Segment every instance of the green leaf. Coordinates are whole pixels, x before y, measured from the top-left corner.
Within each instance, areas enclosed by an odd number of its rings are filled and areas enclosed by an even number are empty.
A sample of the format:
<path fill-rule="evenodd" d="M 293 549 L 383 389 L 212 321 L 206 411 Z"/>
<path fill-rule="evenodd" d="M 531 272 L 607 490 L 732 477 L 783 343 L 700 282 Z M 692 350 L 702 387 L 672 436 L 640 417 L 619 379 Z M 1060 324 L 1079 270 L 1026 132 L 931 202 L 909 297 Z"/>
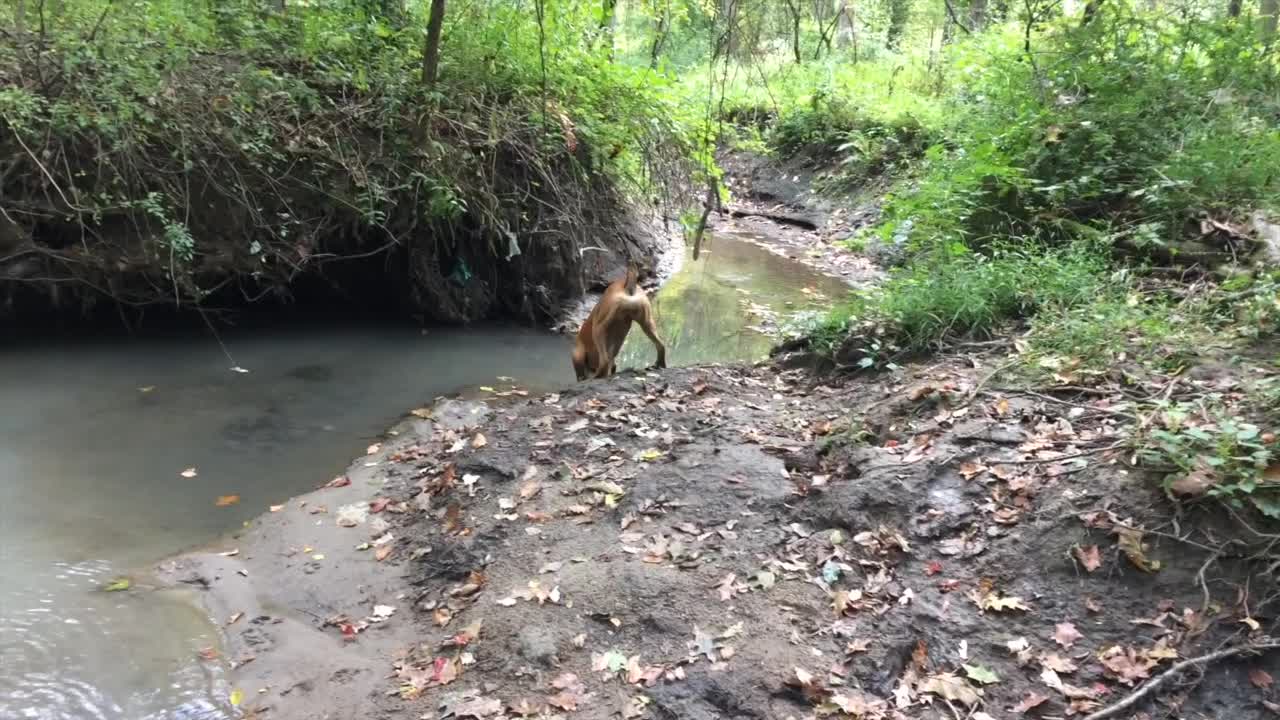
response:
<path fill-rule="evenodd" d="M 119 577 L 102 587 L 102 590 L 106 592 L 116 592 L 129 590 L 131 587 L 131 580 L 126 577 Z"/>
<path fill-rule="evenodd" d="M 984 666 L 965 664 L 963 668 L 968 678 L 979 683 L 986 685 L 998 683 L 999 679 L 998 675 Z"/>

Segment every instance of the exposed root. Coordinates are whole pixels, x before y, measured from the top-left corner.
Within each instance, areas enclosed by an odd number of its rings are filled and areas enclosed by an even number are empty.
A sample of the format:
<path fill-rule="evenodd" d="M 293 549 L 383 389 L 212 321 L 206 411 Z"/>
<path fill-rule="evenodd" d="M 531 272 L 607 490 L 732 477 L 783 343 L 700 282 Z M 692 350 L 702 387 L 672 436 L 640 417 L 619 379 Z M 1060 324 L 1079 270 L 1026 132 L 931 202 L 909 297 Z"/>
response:
<path fill-rule="evenodd" d="M 1105 720 L 1116 716 L 1148 698 L 1163 686 L 1186 670 L 1195 667 L 1202 668 L 1212 663 L 1244 654 L 1256 654 L 1280 648 L 1280 642 L 1268 642 L 1251 643 L 1228 648 L 1177 663 L 1168 670 L 1134 692 L 1117 702 L 1085 717 L 1084 720 Z"/>

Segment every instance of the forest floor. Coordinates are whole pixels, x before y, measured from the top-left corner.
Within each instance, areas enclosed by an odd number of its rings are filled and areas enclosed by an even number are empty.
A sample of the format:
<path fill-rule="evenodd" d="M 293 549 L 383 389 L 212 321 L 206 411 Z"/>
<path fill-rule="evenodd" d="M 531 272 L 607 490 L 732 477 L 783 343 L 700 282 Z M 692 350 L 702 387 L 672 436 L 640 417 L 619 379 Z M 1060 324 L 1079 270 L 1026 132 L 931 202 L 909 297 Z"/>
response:
<path fill-rule="evenodd" d="M 224 659 L 246 715 L 269 718 L 653 718 L 691 720 L 755 718 L 1182 718 L 1263 717 L 1280 714 L 1273 679 L 1280 671 L 1272 630 L 1280 591 L 1266 570 L 1276 540 L 1220 507 L 1175 507 L 1150 473 L 1136 466 L 1133 443 L 1166 401 L 1207 396 L 1243 403 L 1248 383 L 1272 373 L 1257 350 L 1138 380 L 1061 371 L 1012 381 L 1004 373 L 1018 356 L 1013 339 L 871 375 L 818 376 L 773 365 L 684 368 L 618 376 L 535 398 L 514 385 L 498 387 L 487 401 L 448 400 L 414 412 L 332 483 L 267 512 L 221 546 L 164 562 L 158 572 L 170 584 L 194 586 L 211 614 L 226 624 Z"/>

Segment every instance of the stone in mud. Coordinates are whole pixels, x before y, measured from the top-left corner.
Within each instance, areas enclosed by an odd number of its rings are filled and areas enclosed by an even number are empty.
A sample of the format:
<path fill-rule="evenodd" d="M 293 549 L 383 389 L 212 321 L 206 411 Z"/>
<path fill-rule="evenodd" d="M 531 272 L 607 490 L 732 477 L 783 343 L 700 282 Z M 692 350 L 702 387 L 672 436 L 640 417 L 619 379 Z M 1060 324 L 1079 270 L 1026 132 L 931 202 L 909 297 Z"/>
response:
<path fill-rule="evenodd" d="M 544 626 L 536 626 L 530 625 L 521 630 L 517 638 L 520 655 L 529 661 L 549 667 L 556 664 L 558 651 L 558 639 L 556 635 L 551 629 Z"/>

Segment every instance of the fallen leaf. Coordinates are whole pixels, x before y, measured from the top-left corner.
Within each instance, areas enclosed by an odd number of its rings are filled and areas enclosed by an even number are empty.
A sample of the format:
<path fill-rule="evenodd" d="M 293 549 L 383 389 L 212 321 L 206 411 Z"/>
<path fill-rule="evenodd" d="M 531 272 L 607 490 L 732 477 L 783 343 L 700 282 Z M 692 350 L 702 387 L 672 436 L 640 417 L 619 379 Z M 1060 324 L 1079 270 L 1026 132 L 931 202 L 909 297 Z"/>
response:
<path fill-rule="evenodd" d="M 1138 680 L 1143 680 L 1149 677 L 1151 669 L 1157 665 L 1158 661 L 1150 658 L 1130 647 L 1112 646 L 1098 655 L 1099 662 L 1114 676 L 1122 683 L 1131 686 Z"/>
<path fill-rule="evenodd" d="M 464 528 L 462 518 L 461 508 L 459 504 L 455 503 L 451 503 L 447 508 L 444 520 L 444 528 L 447 533 L 454 534 L 461 532 Z"/>
<path fill-rule="evenodd" d="M 477 433 L 472 439 L 472 447 L 477 449 L 485 447 L 488 443 L 487 438 L 481 433 Z"/>
<path fill-rule="evenodd" d="M 1099 569 L 1102 563 L 1099 548 L 1095 545 L 1084 547 L 1078 546 L 1074 546 L 1074 553 L 1076 558 L 1087 571 L 1091 573 Z"/>
<path fill-rule="evenodd" d="M 1049 700 L 1048 696 L 1033 692 L 1028 692 L 1020 702 L 1011 709 L 1012 712 L 1019 714 L 1024 714 L 1033 709 L 1043 704 Z"/>
<path fill-rule="evenodd" d="M 120 577 L 113 580 L 102 587 L 103 592 L 117 592 L 129 590 L 131 587 L 131 579 L 126 577 Z"/>
<path fill-rule="evenodd" d="M 518 491 L 518 495 L 521 500 L 527 500 L 533 497 L 539 493 L 541 489 L 541 483 L 535 479 L 531 479 L 524 483 Z"/>
<path fill-rule="evenodd" d="M 478 720 L 502 714 L 503 710 L 503 704 L 500 700 L 491 698 L 475 698 L 453 706 L 453 716 L 460 719 L 473 718 Z"/>
<path fill-rule="evenodd" d="M 269 511 L 273 513 L 279 512 L 283 510 L 286 506 L 282 504 L 280 505 L 273 505 L 269 506 Z"/>
<path fill-rule="evenodd" d="M 1068 649 L 1073 646 L 1076 642 L 1083 638 L 1083 636 L 1072 623 L 1057 623 L 1053 636 L 1053 640 L 1063 647 Z"/>
<path fill-rule="evenodd" d="M 371 445 L 366 448 L 366 455 L 372 455 L 378 453 L 381 449 L 381 443 L 376 443 Z"/>
<path fill-rule="evenodd" d="M 342 475 L 334 478 L 325 485 L 326 488 L 337 488 L 347 486 L 351 484 L 349 477 Z"/>
<path fill-rule="evenodd" d="M 1078 668 L 1074 662 L 1055 653 L 1049 653 L 1042 656 L 1040 660 L 1042 667 L 1052 670 L 1057 673 L 1066 674 L 1074 673 Z"/>
<path fill-rule="evenodd" d="M 234 505 L 240 502 L 240 495 L 231 495 L 218 496 L 214 504 L 219 507 L 224 507 Z"/>
<path fill-rule="evenodd" d="M 375 550 L 374 556 L 376 561 L 381 562 L 388 558 L 392 553 L 394 549 L 393 545 L 387 544 L 389 545 L 378 546 Z"/>
<path fill-rule="evenodd" d="M 1063 682 L 1055 671 L 1047 668 L 1042 671 L 1040 677 L 1041 681 L 1049 687 L 1061 693 L 1069 699 L 1076 700 L 1090 700 L 1096 697 L 1097 693 L 1092 690 L 1071 685 Z"/>
<path fill-rule="evenodd" d="M 416 417 L 423 419 L 428 419 L 432 417 L 432 411 L 428 408 L 422 407 L 424 408 L 417 408 L 411 411 L 411 414 Z"/>
<path fill-rule="evenodd" d="M 1220 483 L 1222 479 L 1221 475 L 1201 459 L 1192 470 L 1168 480 L 1166 486 L 1171 493 L 1183 497 L 1191 498 L 1203 496 Z"/>
<path fill-rule="evenodd" d="M 1254 668 L 1249 673 L 1249 681 L 1256 687 L 1262 689 L 1267 689 L 1271 687 L 1274 681 L 1272 676 L 1267 672 L 1259 668 Z"/>
<path fill-rule="evenodd" d="M 1006 596 L 1002 597 L 994 591 L 990 591 L 984 595 L 978 595 L 973 598 L 978 606 L 984 610 L 989 610 L 995 612 L 1003 612 L 1011 610 L 1027 611 L 1030 609 L 1025 604 L 1021 598 L 1014 596 Z"/>
<path fill-rule="evenodd" d="M 976 705 L 981 699 L 980 693 L 961 678 L 951 673 L 939 673 L 928 678 L 918 686 L 919 692 L 937 695 L 947 700 L 959 702 L 970 707 Z"/>
<path fill-rule="evenodd" d="M 198 473 L 197 469 L 195 467 L 191 467 L 186 469 L 179 473 L 181 477 L 190 479 L 197 477 Z"/>
<path fill-rule="evenodd" d="M 234 707 L 238 707 L 243 703 L 244 697 L 243 691 L 239 689 L 234 689 L 230 694 L 229 698 L 230 704 Z"/>
<path fill-rule="evenodd" d="M 985 666 L 977 665 L 964 664 L 963 668 L 967 677 L 972 680 L 985 685 L 999 683 L 999 678 L 997 674 Z"/>
<path fill-rule="evenodd" d="M 1160 569 L 1161 563 L 1147 558 L 1143 541 L 1144 530 L 1116 525 L 1113 529 L 1113 533 L 1117 535 L 1119 548 L 1135 567 L 1147 572 L 1155 572 Z"/>

